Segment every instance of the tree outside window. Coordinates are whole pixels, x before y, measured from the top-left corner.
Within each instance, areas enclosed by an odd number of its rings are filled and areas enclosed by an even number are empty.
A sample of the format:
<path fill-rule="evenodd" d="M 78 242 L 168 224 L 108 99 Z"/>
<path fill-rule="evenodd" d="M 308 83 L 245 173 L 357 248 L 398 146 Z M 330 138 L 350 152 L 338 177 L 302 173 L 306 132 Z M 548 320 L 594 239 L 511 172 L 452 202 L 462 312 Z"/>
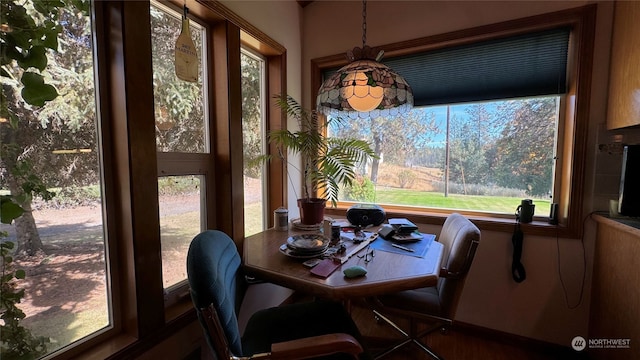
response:
<path fill-rule="evenodd" d="M 498 101 L 415 108 L 407 116 L 390 119 L 380 118 L 345 122 L 344 127 L 331 129 L 339 136 L 359 136 L 373 143 L 379 160 L 361 169 L 362 181 L 350 188 L 342 189 L 342 200 L 350 201 L 489 212 L 512 214 L 522 198 L 532 198 L 544 208 L 553 192 L 553 178 L 559 96 L 552 96 Z M 364 191 L 367 186 L 376 191 Z"/>
<path fill-rule="evenodd" d="M 13 285 L 24 290 L 24 296 L 18 305 L 25 317 L 19 321 L 36 336 L 46 338 L 46 346 L 31 354 L 50 353 L 111 325 L 105 250 L 106 246 L 103 223 L 100 154 L 97 132 L 100 125 L 96 114 L 90 6 L 89 1 L 42 2 L 38 1 L 2 1 L 2 106 L 0 114 L 1 147 L 0 192 L 11 196 L 25 211 L 10 227 L 3 224 L 2 231 L 7 231 L 7 240 L 18 244 L 11 254 L 14 267 L 24 271 L 25 279 L 17 279 Z M 17 334 L 1 330 L 2 340 L 2 358 L 12 356 L 5 345 Z"/>

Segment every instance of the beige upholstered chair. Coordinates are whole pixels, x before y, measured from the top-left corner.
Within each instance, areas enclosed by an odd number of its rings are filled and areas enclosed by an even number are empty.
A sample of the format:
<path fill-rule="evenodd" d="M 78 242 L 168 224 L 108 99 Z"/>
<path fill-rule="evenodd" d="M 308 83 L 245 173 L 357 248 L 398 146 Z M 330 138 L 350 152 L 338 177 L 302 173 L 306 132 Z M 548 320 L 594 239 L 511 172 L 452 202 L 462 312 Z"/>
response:
<path fill-rule="evenodd" d="M 380 358 L 395 350 L 407 344 L 414 343 L 434 358 L 441 359 L 435 352 L 419 340 L 428 333 L 437 329 L 445 329 L 452 324 L 467 274 L 473 260 L 480 238 L 480 231 L 474 224 L 465 217 L 454 212 L 446 220 L 438 239 L 445 247 L 441 264 L 440 278 L 437 285 L 433 287 L 423 288 L 385 295 L 370 300 L 373 304 L 376 318 L 391 325 L 405 337 L 400 342 L 380 354 L 375 358 Z M 408 333 L 403 330 L 390 320 L 385 314 L 395 314 L 409 319 L 411 328 Z M 432 325 L 426 329 L 418 332 L 416 321 L 423 322 Z"/>

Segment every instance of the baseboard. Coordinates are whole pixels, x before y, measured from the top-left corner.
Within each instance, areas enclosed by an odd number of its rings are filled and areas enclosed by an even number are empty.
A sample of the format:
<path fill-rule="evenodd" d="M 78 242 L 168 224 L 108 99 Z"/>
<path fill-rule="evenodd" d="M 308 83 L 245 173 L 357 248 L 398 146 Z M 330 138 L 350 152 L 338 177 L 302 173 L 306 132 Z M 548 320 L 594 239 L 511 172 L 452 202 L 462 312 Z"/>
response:
<path fill-rule="evenodd" d="M 588 353 L 579 353 L 567 346 L 563 346 L 556 344 L 540 340 L 501 331 L 463 322 L 455 321 L 451 327 L 451 330 L 483 338 L 490 340 L 531 350 L 537 353 L 547 354 L 556 357 L 560 355 L 562 359 L 573 360 L 584 360 L 589 359 Z"/>

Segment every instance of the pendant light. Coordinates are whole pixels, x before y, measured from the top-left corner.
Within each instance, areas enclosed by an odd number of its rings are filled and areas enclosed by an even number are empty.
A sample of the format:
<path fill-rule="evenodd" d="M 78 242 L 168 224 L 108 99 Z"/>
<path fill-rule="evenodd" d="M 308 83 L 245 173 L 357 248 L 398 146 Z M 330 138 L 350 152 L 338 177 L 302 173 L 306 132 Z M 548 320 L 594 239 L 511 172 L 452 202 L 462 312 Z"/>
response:
<path fill-rule="evenodd" d="M 402 115 L 410 111 L 413 105 L 413 96 L 411 88 L 404 78 L 385 65 L 379 62 L 383 55 L 383 51 L 376 52 L 373 48 L 366 45 L 366 0 L 363 0 L 363 25 L 362 48 L 357 47 L 347 52 L 346 56 L 350 63 L 340 69 L 324 81 L 318 92 L 317 103 L 318 111 L 328 116 L 356 118 L 368 118 L 373 117 Z"/>

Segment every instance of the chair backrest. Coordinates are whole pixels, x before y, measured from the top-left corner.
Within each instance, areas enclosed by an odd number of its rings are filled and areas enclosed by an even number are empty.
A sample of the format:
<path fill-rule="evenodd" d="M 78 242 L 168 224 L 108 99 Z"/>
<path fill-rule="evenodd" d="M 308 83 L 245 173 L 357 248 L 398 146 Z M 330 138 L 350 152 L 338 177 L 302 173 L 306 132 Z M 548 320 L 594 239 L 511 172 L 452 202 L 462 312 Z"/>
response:
<path fill-rule="evenodd" d="M 440 304 L 442 315 L 450 319 L 453 319 L 466 277 L 474 257 L 480 238 L 480 231 L 474 224 L 465 217 L 457 213 L 452 213 L 446 219 L 438 239 L 444 246 L 444 251 L 441 265 L 442 269 L 440 278 L 437 286 L 440 300 Z"/>
<path fill-rule="evenodd" d="M 241 275 L 240 270 L 241 260 L 235 244 L 231 238 L 223 232 L 215 230 L 208 230 L 194 237 L 190 245 L 187 256 L 187 273 L 192 299 L 209 345 L 220 355 L 220 344 L 227 343 L 231 352 L 235 355 L 242 356 L 241 336 L 238 328 L 237 313 L 245 289 L 242 281 L 238 281 Z M 224 333 L 220 334 L 216 331 L 211 331 L 208 323 L 201 310 L 211 306 Z"/>

